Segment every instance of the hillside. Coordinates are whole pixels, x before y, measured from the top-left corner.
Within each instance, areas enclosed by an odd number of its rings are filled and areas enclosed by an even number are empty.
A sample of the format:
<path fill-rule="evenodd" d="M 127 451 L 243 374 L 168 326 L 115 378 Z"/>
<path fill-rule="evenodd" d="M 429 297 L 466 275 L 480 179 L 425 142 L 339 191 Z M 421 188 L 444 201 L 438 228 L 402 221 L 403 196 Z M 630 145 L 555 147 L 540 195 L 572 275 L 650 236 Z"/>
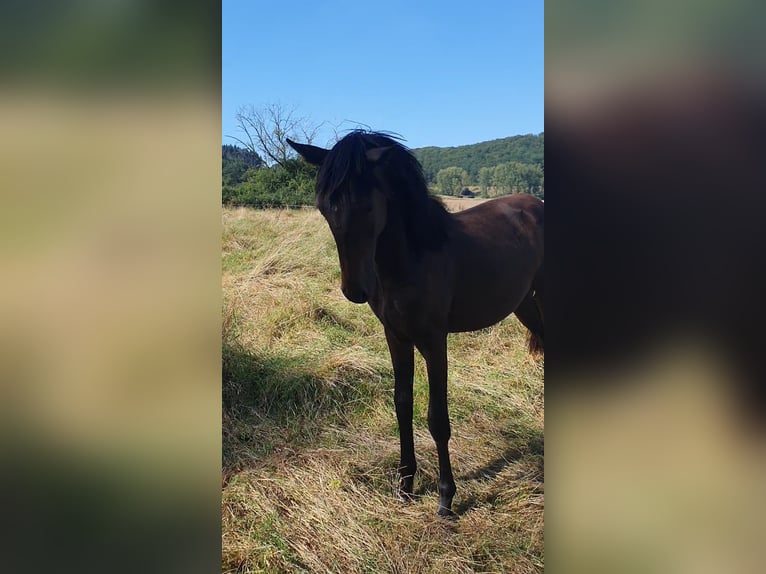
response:
<path fill-rule="evenodd" d="M 454 147 L 426 147 L 412 149 L 423 166 L 425 176 L 429 182 L 434 182 L 439 170 L 453 166 L 465 169 L 471 181 L 478 182 L 478 171 L 483 167 L 492 168 L 500 164 L 512 162 L 517 162 L 525 164 L 534 164 L 542 166 L 544 159 L 544 133 L 537 135 L 520 135 L 472 144 Z"/>
<path fill-rule="evenodd" d="M 261 157 L 257 154 L 237 146 L 224 144 L 222 147 L 222 185 L 237 185 L 245 181 L 247 170 L 251 168 L 258 169 L 265 165 Z"/>

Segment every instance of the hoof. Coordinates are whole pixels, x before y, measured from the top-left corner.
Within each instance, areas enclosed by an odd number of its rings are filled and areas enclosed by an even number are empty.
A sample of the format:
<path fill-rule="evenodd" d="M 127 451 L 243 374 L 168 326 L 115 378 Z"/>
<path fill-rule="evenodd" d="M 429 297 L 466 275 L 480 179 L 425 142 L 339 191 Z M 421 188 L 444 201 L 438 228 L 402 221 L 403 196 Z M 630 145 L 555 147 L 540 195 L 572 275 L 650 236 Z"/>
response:
<path fill-rule="evenodd" d="M 399 491 L 397 494 L 397 498 L 401 503 L 408 504 L 413 502 L 417 499 L 414 494 L 410 492 L 410 493 Z"/>
<path fill-rule="evenodd" d="M 440 505 L 437 510 L 437 515 L 442 518 L 450 520 L 456 520 L 457 516 L 450 508 Z"/>
<path fill-rule="evenodd" d="M 397 491 L 397 496 L 401 502 L 411 502 L 415 500 L 415 496 L 413 492 L 414 481 L 412 476 L 400 478 L 398 482 Z"/>

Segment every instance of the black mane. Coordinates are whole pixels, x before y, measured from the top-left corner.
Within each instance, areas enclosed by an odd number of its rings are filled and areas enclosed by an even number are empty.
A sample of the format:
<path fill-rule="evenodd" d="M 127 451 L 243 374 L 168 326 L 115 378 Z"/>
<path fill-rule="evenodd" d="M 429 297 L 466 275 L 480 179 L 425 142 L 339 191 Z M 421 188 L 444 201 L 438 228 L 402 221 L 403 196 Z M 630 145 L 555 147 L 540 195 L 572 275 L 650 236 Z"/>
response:
<path fill-rule="evenodd" d="M 329 152 L 319 171 L 317 181 L 317 190 L 320 195 L 331 193 L 339 188 L 350 177 L 368 175 L 369 165 L 365 154 L 370 148 L 396 146 L 407 149 L 390 137 L 381 133 L 362 130 L 353 130 L 337 142 Z"/>
<path fill-rule="evenodd" d="M 451 218 L 441 202 L 429 193 L 421 165 L 410 149 L 388 134 L 363 130 L 353 130 L 336 143 L 326 157 L 318 173 L 317 182 L 318 197 L 336 191 L 352 176 L 370 180 L 372 176 L 372 163 L 366 158 L 367 151 L 377 148 L 388 148 L 378 165 L 383 173 L 390 191 L 389 204 L 400 213 L 410 245 L 417 251 L 439 248 L 447 239 Z"/>

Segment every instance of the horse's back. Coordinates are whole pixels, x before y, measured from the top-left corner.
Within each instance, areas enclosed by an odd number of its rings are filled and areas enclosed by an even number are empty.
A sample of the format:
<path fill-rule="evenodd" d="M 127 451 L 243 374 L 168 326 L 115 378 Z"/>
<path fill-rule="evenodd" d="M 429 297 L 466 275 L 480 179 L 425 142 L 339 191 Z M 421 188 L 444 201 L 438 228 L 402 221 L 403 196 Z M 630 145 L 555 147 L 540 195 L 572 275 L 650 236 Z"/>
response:
<path fill-rule="evenodd" d="M 542 262 L 544 235 L 544 203 L 539 199 L 529 194 L 514 194 L 487 201 L 455 215 L 461 234 L 468 237 L 470 243 L 489 252 L 498 252 L 501 257 L 524 258 L 531 255 Z"/>
<path fill-rule="evenodd" d="M 500 215 L 506 217 L 512 223 L 522 222 L 528 225 L 543 227 L 544 217 L 544 202 L 530 194 L 513 194 L 492 199 L 455 214 L 455 219 L 468 224 L 485 221 L 489 217 Z"/>

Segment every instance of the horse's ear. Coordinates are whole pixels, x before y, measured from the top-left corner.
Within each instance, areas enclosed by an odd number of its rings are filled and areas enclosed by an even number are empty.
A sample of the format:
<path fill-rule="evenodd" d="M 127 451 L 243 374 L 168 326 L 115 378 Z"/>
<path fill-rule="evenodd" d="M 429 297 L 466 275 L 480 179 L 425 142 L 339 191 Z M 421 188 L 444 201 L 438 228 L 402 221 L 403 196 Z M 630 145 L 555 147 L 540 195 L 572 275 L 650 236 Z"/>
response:
<path fill-rule="evenodd" d="M 369 149 L 366 153 L 366 156 L 369 161 L 373 163 L 377 163 L 386 156 L 389 151 L 393 149 L 393 146 L 386 146 L 382 147 L 378 147 Z"/>
<path fill-rule="evenodd" d="M 308 144 L 300 144 L 287 138 L 286 141 L 304 160 L 313 165 L 320 166 L 323 162 L 330 150 Z"/>

